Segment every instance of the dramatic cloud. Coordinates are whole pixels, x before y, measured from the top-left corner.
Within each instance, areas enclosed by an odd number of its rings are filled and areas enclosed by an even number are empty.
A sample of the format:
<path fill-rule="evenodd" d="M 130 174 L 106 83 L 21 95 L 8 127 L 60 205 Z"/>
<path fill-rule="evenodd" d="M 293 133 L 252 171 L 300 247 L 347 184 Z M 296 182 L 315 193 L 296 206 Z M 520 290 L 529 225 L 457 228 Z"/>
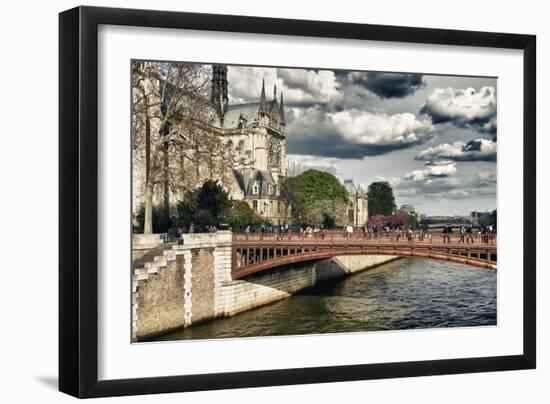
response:
<path fill-rule="evenodd" d="M 496 176 L 495 172 L 486 170 L 477 173 L 475 177 L 471 178 L 462 178 L 458 176 L 458 169 L 455 162 L 451 161 L 428 162 L 423 170 L 415 170 L 404 175 L 404 176 L 392 179 L 391 183 L 395 190 L 396 197 L 413 197 L 417 196 L 422 197 L 427 196 L 431 198 L 450 199 L 462 199 L 474 197 L 496 197 Z"/>
<path fill-rule="evenodd" d="M 412 113 L 390 114 L 352 109 L 341 111 L 333 111 L 317 106 L 308 108 L 291 108 L 289 123 L 287 127 L 287 134 L 289 153 L 344 158 L 361 158 L 368 156 L 377 155 L 423 143 L 431 138 L 434 132 L 432 123 L 427 120 L 420 120 Z"/>
<path fill-rule="evenodd" d="M 445 159 L 457 161 L 496 161 L 497 151 L 497 145 L 495 141 L 483 139 L 476 139 L 465 143 L 460 141 L 450 144 L 441 144 L 437 146 L 429 148 L 420 152 L 415 158 L 417 160 L 429 161 Z"/>
<path fill-rule="evenodd" d="M 312 70 L 298 69 L 278 69 L 277 73 L 283 84 L 285 89 L 285 99 L 290 103 L 305 103 L 310 102 L 331 103 L 342 101 L 343 95 L 339 88 L 335 73 L 333 71 L 321 70 L 316 71 Z"/>
<path fill-rule="evenodd" d="M 455 89 L 450 87 L 444 88 L 437 88 L 431 93 L 426 101 L 422 106 L 420 112 L 430 116 L 434 124 L 445 123 L 451 123 L 457 127 L 464 128 L 473 129 L 483 133 L 496 134 L 496 92 L 494 87 L 485 86 L 477 90 L 471 87 L 464 89 Z"/>
<path fill-rule="evenodd" d="M 497 129 L 496 82 L 495 78 L 481 78 L 430 76 L 419 74 L 335 71 L 327 70 L 228 66 L 228 77 L 230 104 L 259 102 L 262 80 L 265 79 L 266 94 L 269 101 L 273 96 L 273 86 L 277 86 L 277 97 L 284 91 L 288 163 L 290 171 L 295 173 L 309 169 L 326 171 L 343 178 L 353 178 L 359 183 L 369 183 L 382 175 L 393 184 L 395 194 L 402 203 L 413 203 L 428 213 L 433 212 L 467 211 L 492 205 L 496 194 L 496 133 Z"/>
<path fill-rule="evenodd" d="M 403 98 L 412 94 L 426 85 L 421 74 L 384 73 L 375 72 L 363 73 L 352 72 L 348 74 L 348 79 L 356 83 L 364 85 L 367 89 L 379 96 L 381 98 Z"/>
<path fill-rule="evenodd" d="M 406 174 L 401 177 L 392 179 L 391 183 L 396 192 L 396 196 L 436 195 L 449 194 L 459 187 L 460 183 L 455 176 L 458 171 L 455 162 L 440 162 L 438 163 L 432 163 L 421 170 L 415 170 Z"/>
<path fill-rule="evenodd" d="M 430 163 L 426 165 L 427 168 L 420 170 L 416 170 L 409 173 L 402 177 L 402 180 L 412 182 L 427 181 L 431 179 L 438 178 L 443 178 L 452 176 L 456 174 L 458 170 L 457 169 L 455 163 L 446 161 L 444 162 Z"/>
<path fill-rule="evenodd" d="M 274 86 L 277 86 L 277 98 L 283 91 L 286 104 L 304 104 L 309 105 L 317 103 L 323 104 L 340 102 L 343 96 L 334 72 L 325 70 L 287 69 L 229 66 L 228 71 L 229 92 L 231 99 L 231 103 L 258 102 L 260 98 L 262 80 L 265 80 L 267 98 L 272 99 Z"/>

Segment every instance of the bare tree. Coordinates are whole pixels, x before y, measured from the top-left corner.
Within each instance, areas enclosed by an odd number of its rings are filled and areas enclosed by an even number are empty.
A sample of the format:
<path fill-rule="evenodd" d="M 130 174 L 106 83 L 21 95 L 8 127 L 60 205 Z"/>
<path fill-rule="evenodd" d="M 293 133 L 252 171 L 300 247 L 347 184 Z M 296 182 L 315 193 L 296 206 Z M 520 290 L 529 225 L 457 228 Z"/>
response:
<path fill-rule="evenodd" d="M 153 202 L 156 185 L 162 184 L 165 210 L 169 205 L 169 189 L 174 189 L 179 180 L 180 165 L 169 163 L 178 152 L 189 149 L 189 139 L 193 138 L 194 148 L 200 148 L 199 144 L 203 139 L 198 138 L 197 128 L 202 126 L 201 132 L 205 132 L 212 114 L 209 104 L 209 75 L 204 66 L 188 64 L 145 62 L 134 62 L 132 79 L 133 115 L 132 113 L 133 128 L 134 164 L 143 170 L 142 176 L 144 180 L 143 188 L 145 212 L 144 233 L 153 233 Z"/>

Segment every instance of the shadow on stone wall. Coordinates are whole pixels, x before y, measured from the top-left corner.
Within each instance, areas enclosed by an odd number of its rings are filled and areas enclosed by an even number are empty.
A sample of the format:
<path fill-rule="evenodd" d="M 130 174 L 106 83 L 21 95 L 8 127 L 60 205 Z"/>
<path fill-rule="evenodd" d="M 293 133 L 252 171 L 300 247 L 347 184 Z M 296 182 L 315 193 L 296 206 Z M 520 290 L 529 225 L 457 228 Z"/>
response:
<path fill-rule="evenodd" d="M 232 315 L 285 298 L 293 294 L 307 290 L 314 287 L 320 283 L 367 269 L 395 259 L 393 256 L 356 256 L 351 261 L 346 257 L 337 257 L 284 265 L 232 281 L 223 286 L 226 297 L 226 309 L 222 315 Z"/>

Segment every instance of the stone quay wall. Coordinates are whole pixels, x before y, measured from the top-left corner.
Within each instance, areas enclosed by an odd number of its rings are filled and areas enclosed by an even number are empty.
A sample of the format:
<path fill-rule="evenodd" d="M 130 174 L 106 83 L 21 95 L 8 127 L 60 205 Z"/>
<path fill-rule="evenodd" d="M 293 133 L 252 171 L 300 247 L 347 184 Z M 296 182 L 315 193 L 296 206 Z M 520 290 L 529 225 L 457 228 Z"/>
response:
<path fill-rule="evenodd" d="M 228 231 L 220 231 L 216 233 L 194 234 L 183 234 L 183 245 L 175 245 L 165 250 L 151 262 L 146 263 L 144 268 L 132 268 L 132 307 L 133 323 L 132 336 L 134 341 L 150 339 L 157 335 L 219 317 L 229 316 L 285 298 L 294 293 L 313 287 L 321 282 L 347 275 L 379 265 L 397 258 L 393 256 L 340 256 L 315 262 L 307 262 L 283 266 L 262 272 L 237 280 L 231 279 L 231 250 L 232 234 Z"/>

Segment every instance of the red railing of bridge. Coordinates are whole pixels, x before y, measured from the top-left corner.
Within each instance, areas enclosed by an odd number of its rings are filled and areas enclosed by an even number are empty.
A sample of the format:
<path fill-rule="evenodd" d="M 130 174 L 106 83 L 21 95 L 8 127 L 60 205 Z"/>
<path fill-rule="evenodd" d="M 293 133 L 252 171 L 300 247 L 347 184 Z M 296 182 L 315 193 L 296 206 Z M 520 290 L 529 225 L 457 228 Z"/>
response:
<path fill-rule="evenodd" d="M 323 242 L 356 242 L 377 244 L 382 243 L 404 243 L 439 244 L 462 244 L 486 246 L 489 245 L 496 245 L 496 233 L 487 234 L 469 233 L 462 235 L 458 233 L 445 234 L 437 232 L 415 232 L 411 233 L 405 232 L 380 232 L 376 233 L 362 232 L 328 231 L 318 231 L 320 232 L 284 233 L 233 233 L 233 241 L 237 243 L 242 242 L 256 242 L 260 241 L 285 242 L 302 242 L 306 241 Z"/>

